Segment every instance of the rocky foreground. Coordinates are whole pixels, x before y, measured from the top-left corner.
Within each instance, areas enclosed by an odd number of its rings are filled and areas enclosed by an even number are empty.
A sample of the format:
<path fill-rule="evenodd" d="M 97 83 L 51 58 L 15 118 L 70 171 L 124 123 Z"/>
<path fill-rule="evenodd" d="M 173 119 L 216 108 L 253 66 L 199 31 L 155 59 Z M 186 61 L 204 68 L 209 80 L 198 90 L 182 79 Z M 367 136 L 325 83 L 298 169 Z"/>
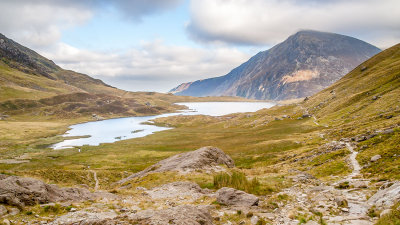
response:
<path fill-rule="evenodd" d="M 197 183 L 182 181 L 169 183 L 149 189 L 138 187 L 129 194 L 113 194 L 101 191 L 91 192 L 84 188 L 61 188 L 55 185 L 51 185 L 35 179 L 4 175 L 0 175 L 0 212 L 2 224 L 88 224 L 202 224 L 297 224 L 302 223 L 309 224 L 371 224 L 375 222 L 369 215 L 373 210 L 385 214 L 389 212 L 393 204 L 400 200 L 400 182 L 391 183 L 383 182 L 376 184 L 378 190 L 375 194 L 367 179 L 363 179 L 360 173 L 360 166 L 355 158 L 357 154 L 353 149 L 351 142 L 331 142 L 332 147 L 347 147 L 351 152 L 349 162 L 352 166 L 353 172 L 343 179 L 330 183 L 321 181 L 304 172 L 294 171 L 292 178 L 294 185 L 270 196 L 256 196 L 227 186 L 217 190 L 202 189 Z M 233 160 L 220 149 L 213 147 L 204 147 L 195 151 L 179 154 L 164 160 L 140 172 L 118 182 L 117 187 L 122 190 L 129 189 L 129 182 L 136 177 L 144 177 L 150 173 L 160 173 L 172 171 L 188 175 L 192 173 L 212 173 L 216 171 L 223 171 L 235 166 Z M 24 211 L 28 207 L 57 208 L 58 204 L 68 209 L 66 213 L 54 216 L 45 217 L 37 215 L 30 221 L 22 219 L 18 215 L 31 213 Z M 302 220 L 298 215 L 303 215 L 307 219 Z"/>

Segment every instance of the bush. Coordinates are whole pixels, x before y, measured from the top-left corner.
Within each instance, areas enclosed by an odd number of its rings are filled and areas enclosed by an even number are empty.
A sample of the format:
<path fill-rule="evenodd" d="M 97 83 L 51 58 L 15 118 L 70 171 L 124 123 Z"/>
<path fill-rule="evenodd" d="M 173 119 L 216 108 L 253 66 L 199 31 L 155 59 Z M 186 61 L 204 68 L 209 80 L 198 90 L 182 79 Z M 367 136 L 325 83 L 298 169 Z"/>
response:
<path fill-rule="evenodd" d="M 214 176 L 214 186 L 215 188 L 230 187 L 250 193 L 257 194 L 259 194 L 260 190 L 260 182 L 256 179 L 258 178 L 254 178 L 250 181 L 246 178 L 245 174 L 241 172 L 233 172 L 232 175 L 231 175 L 227 173 L 220 173 Z"/>

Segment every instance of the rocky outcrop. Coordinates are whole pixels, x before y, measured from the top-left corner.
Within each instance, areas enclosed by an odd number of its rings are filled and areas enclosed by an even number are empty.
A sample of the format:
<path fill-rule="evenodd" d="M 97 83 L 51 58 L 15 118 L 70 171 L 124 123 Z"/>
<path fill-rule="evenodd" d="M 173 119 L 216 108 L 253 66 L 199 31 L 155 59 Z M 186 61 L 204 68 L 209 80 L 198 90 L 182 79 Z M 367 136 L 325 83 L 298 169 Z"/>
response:
<path fill-rule="evenodd" d="M 193 199 L 196 199 L 204 195 L 209 193 L 209 191 L 203 190 L 198 184 L 191 182 L 174 182 L 172 183 L 164 184 L 164 185 L 157 187 L 154 188 L 144 192 L 148 195 L 153 199 L 155 199 L 176 198 L 174 199 L 189 197 Z"/>
<path fill-rule="evenodd" d="M 154 225 L 169 224 L 184 225 L 188 224 L 195 225 L 213 225 L 213 219 L 209 212 L 208 207 L 204 206 L 182 205 L 171 208 L 156 210 L 150 209 L 132 213 L 125 213 L 118 215 L 114 210 L 103 211 L 93 208 L 88 208 L 88 209 L 75 212 L 71 212 L 58 218 L 49 224 L 53 225 L 86 225 L 103 224 L 101 225 L 142 224 Z"/>
<path fill-rule="evenodd" d="M 181 205 L 176 207 L 160 210 L 146 210 L 124 216 L 125 219 L 132 223 L 147 224 L 151 225 L 168 224 L 187 225 L 185 224 L 198 225 L 213 225 L 213 219 L 209 212 L 208 207 L 206 206 Z"/>
<path fill-rule="evenodd" d="M 178 154 L 163 160 L 155 164 L 140 172 L 134 174 L 126 178 L 119 181 L 118 184 L 122 184 L 136 177 L 142 177 L 150 173 L 154 173 L 170 171 L 176 171 L 182 173 L 192 172 L 200 170 L 208 172 L 213 171 L 220 171 L 225 170 L 219 165 L 224 165 L 230 168 L 234 167 L 234 161 L 220 149 L 215 147 L 207 146 L 209 147 L 203 147 L 194 151 Z"/>
<path fill-rule="evenodd" d="M 395 182 L 390 186 L 384 189 L 378 191 L 378 192 L 368 199 L 368 204 L 372 206 L 375 206 L 377 209 L 382 210 L 387 209 L 393 206 L 396 202 L 400 201 L 400 182 Z"/>
<path fill-rule="evenodd" d="M 95 198 L 95 195 L 89 191 L 85 189 L 79 188 L 59 188 L 58 186 L 44 183 L 42 181 L 31 178 L 27 178 L 12 176 L 0 175 L 0 203 L 22 207 L 28 205 L 42 204 L 51 202 L 72 201 L 78 201 L 87 200 Z"/>
<path fill-rule="evenodd" d="M 220 189 L 216 192 L 217 197 L 217 201 L 218 203 L 230 206 L 246 206 L 244 207 L 256 206 L 258 205 L 259 199 L 256 195 L 249 194 L 243 191 L 237 190 L 233 188 L 232 188 L 225 187 Z"/>
<path fill-rule="evenodd" d="M 96 211 L 96 209 L 88 209 L 75 212 L 71 212 L 65 215 L 59 217 L 55 220 L 52 222 L 48 224 L 53 225 L 94 225 L 98 224 L 105 225 L 113 225 L 120 224 L 122 223 L 117 223 L 116 216 L 117 218 L 117 214 L 116 212 L 112 210 L 108 211 Z"/>
<path fill-rule="evenodd" d="M 301 31 L 291 36 L 283 42 L 266 51 L 260 52 L 238 67 L 234 69 L 229 73 L 223 76 L 195 81 L 196 82 L 184 83 L 170 91 L 177 95 L 202 96 L 237 96 L 255 99 L 281 100 L 285 99 L 302 98 L 312 95 L 332 84 L 360 64 L 381 50 L 361 40 L 342 35 L 308 30 L 309 31 Z"/>

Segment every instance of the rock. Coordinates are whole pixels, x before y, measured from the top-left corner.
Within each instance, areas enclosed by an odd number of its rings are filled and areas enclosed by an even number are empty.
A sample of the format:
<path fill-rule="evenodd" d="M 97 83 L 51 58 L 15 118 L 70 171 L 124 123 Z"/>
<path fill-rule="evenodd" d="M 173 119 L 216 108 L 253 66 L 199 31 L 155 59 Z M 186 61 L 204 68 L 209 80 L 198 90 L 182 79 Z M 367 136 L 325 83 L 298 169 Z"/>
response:
<path fill-rule="evenodd" d="M 50 185 L 38 180 L 31 178 L 26 178 L 14 176 L 8 176 L 3 179 L 0 179 L 0 203 L 22 207 L 28 205 L 43 204 L 51 202 L 68 201 L 79 201 L 93 199 L 94 195 L 86 189 L 76 188 L 60 188 L 55 185 Z"/>
<path fill-rule="evenodd" d="M 339 196 L 335 197 L 335 200 L 334 200 L 338 207 L 346 207 L 348 206 L 348 202 L 344 197 Z"/>
<path fill-rule="evenodd" d="M 372 157 L 371 157 L 370 161 L 373 162 L 374 162 L 378 161 L 381 157 L 381 155 L 377 154 L 379 155 L 376 155 Z"/>
<path fill-rule="evenodd" d="M 396 202 L 400 201 L 400 182 L 395 182 L 394 184 L 389 187 L 382 190 L 380 190 L 371 197 L 368 199 L 367 203 L 372 206 L 375 205 L 378 210 L 382 210 L 387 209 L 394 205 Z"/>
<path fill-rule="evenodd" d="M 389 119 L 393 118 L 393 115 L 389 115 L 384 118 Z"/>
<path fill-rule="evenodd" d="M 347 208 L 342 208 L 340 209 L 344 212 L 349 212 L 349 209 Z"/>
<path fill-rule="evenodd" d="M 313 116 L 309 114 L 304 114 L 303 113 L 302 118 L 311 118 Z"/>
<path fill-rule="evenodd" d="M 142 177 L 150 173 L 164 172 L 169 171 L 176 171 L 182 173 L 186 173 L 201 170 L 208 172 L 216 171 L 220 171 L 225 170 L 218 165 L 225 165 L 229 168 L 234 167 L 234 161 L 220 149 L 215 147 L 207 146 L 209 147 L 203 147 L 194 151 L 178 154 L 163 160 L 151 166 L 140 172 L 134 174 L 126 178 L 119 181 L 118 184 L 122 184 L 136 177 Z"/>
<path fill-rule="evenodd" d="M 10 225 L 11 223 L 8 219 L 4 219 L 3 222 L 4 225 Z"/>
<path fill-rule="evenodd" d="M 373 96 L 372 100 L 377 100 L 379 97 L 380 96 Z"/>
<path fill-rule="evenodd" d="M 248 207 L 253 206 L 257 206 L 259 202 L 259 198 L 255 195 L 249 194 L 243 191 L 237 190 L 233 188 L 223 187 L 216 192 L 217 198 L 217 202 L 218 202 L 225 205 L 232 206 L 230 205 L 239 206 L 244 206 Z"/>
<path fill-rule="evenodd" d="M 0 205 L 0 217 L 6 214 L 7 214 L 8 211 L 7 208 L 2 205 Z"/>
<path fill-rule="evenodd" d="M 252 225 L 256 225 L 258 223 L 259 219 L 259 217 L 257 216 L 252 216 L 250 220 L 250 221 Z"/>
<path fill-rule="evenodd" d="M 304 224 L 307 225 L 319 225 L 319 223 L 312 220 L 311 220 L 306 223 Z"/>
<path fill-rule="evenodd" d="M 157 187 L 145 192 L 152 198 L 155 199 L 171 198 L 175 198 L 178 199 L 178 197 L 189 197 L 193 199 L 197 199 L 201 197 L 208 192 L 202 189 L 201 189 L 199 185 L 195 183 L 189 182 L 172 182 L 174 183 L 170 183 Z"/>
<path fill-rule="evenodd" d="M 47 224 L 54 225 L 72 225 L 70 224 L 77 225 L 93 225 L 98 224 L 107 225 L 111 225 L 117 224 L 117 221 L 112 221 L 117 217 L 117 213 L 111 210 L 110 211 L 102 212 L 91 212 L 84 210 L 83 210 L 75 212 L 71 212 L 65 215 L 59 217 L 53 221 Z"/>
<path fill-rule="evenodd" d="M 387 209 L 383 210 L 380 214 L 380 217 L 385 216 L 383 215 L 390 214 L 391 213 L 391 209 Z"/>
<path fill-rule="evenodd" d="M 186 224 L 197 225 L 213 225 L 213 219 L 209 212 L 208 207 L 204 206 L 182 205 L 173 208 L 158 210 L 146 210 L 135 213 L 125 215 L 123 219 L 128 219 L 130 223 L 134 223 L 154 225 L 163 224 L 177 224 L 182 225 Z"/>
<path fill-rule="evenodd" d="M 20 213 L 20 210 L 17 208 L 13 208 L 9 209 L 9 214 L 12 215 L 16 215 Z"/>

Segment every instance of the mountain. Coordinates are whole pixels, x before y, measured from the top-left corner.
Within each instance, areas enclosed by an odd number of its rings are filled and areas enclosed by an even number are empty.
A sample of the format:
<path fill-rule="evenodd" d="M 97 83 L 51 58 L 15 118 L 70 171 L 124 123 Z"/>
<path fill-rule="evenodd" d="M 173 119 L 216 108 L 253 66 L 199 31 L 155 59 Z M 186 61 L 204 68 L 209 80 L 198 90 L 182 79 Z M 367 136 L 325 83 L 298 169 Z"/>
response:
<path fill-rule="evenodd" d="M 95 94 L 122 94 L 123 92 L 104 83 L 100 79 L 95 79 L 87 75 L 68 70 L 63 69 L 50 60 L 8 38 L 0 33 L 0 72 L 2 76 L 0 78 L 0 83 L 2 95 L 1 100 L 13 98 L 34 98 L 47 97 L 59 94 L 64 94 L 74 92 L 89 92 Z"/>
<path fill-rule="evenodd" d="M 182 84 L 170 91 L 176 95 L 203 96 L 237 96 L 255 99 L 263 99 L 278 100 L 298 98 L 309 96 L 332 84 L 362 62 L 381 51 L 378 48 L 360 40 L 347 36 L 331 33 L 306 30 L 296 33 L 283 42 L 268 50 L 258 53 L 247 61 L 224 76 L 206 79 Z"/>
<path fill-rule="evenodd" d="M 47 119 L 51 116 L 57 119 L 64 118 L 82 118 L 82 120 L 114 117 L 121 116 L 156 114 L 173 111 L 181 107 L 173 104 L 177 99 L 177 96 L 151 92 L 129 92 L 112 87 L 106 84 L 102 81 L 83 74 L 61 68 L 52 61 L 44 57 L 32 50 L 0 34 L 0 120 L 7 118 L 3 115 L 11 116 L 14 120 L 16 116 L 26 116 L 25 118 L 32 119 L 35 115 L 39 120 L 43 117 Z M 97 115 L 92 118 L 93 114 Z"/>

